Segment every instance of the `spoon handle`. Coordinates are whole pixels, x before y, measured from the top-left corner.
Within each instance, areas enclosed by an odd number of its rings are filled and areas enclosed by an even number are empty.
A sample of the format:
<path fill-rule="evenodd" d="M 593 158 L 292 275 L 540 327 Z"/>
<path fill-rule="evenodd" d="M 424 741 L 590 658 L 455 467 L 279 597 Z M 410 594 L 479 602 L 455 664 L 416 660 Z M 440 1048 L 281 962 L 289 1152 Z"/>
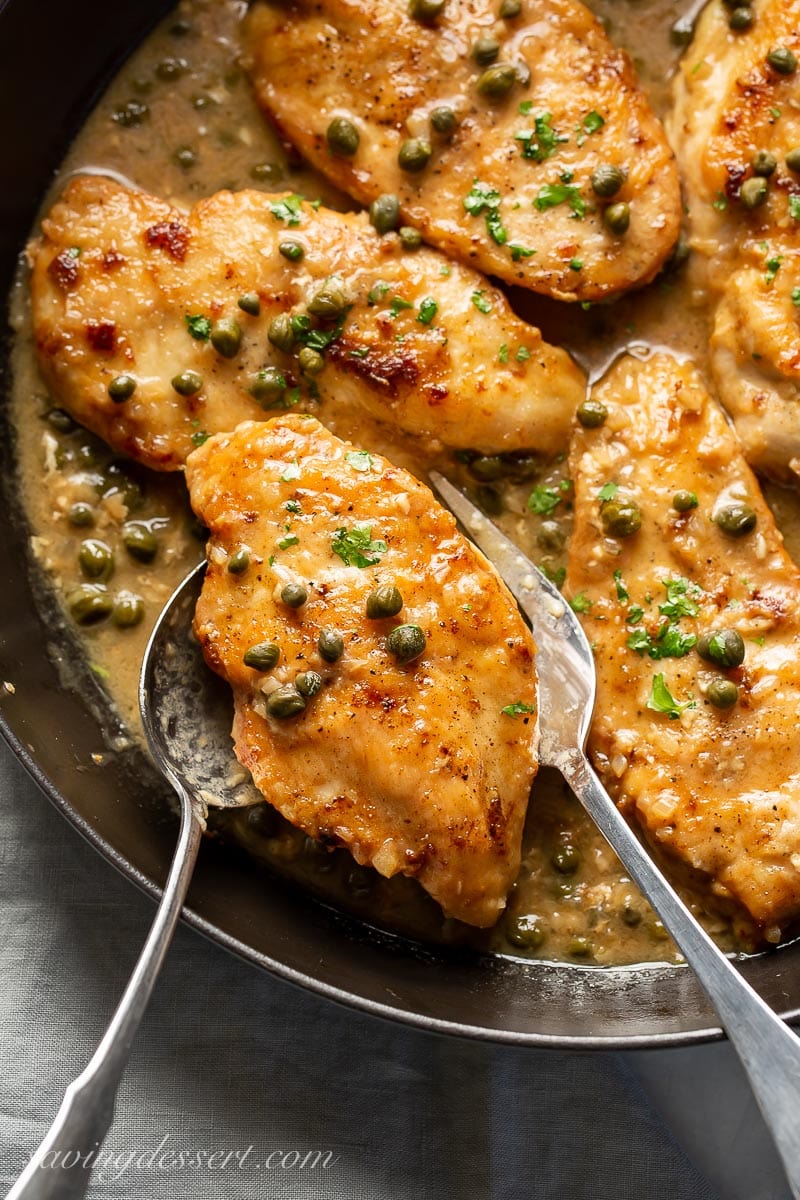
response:
<path fill-rule="evenodd" d="M 579 749 L 560 757 L 556 764 L 641 891 L 652 905 L 707 992 L 742 1063 L 759 1106 L 774 1139 L 795 1200 L 800 1200 L 800 1040 L 760 997 L 713 942 L 659 870 L 608 795 L 585 756 Z"/>
<path fill-rule="evenodd" d="M 181 789 L 182 816 L 178 841 L 160 904 L 148 937 L 129 982 L 103 1038 L 85 1069 L 67 1088 L 61 1106 L 47 1134 L 7 1196 L 7 1200 L 79 1200 L 86 1195 L 94 1160 L 113 1118 L 116 1093 L 129 1056 L 133 1039 L 143 1015 L 179 917 L 197 856 L 202 834 L 201 826 L 188 797 Z"/>

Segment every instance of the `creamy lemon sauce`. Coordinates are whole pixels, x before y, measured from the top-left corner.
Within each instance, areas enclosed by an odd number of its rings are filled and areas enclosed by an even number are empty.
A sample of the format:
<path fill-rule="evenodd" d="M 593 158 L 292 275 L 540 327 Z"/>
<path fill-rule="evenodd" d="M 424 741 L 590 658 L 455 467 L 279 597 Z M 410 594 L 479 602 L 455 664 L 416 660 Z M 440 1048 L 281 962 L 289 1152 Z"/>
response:
<path fill-rule="evenodd" d="M 182 476 L 159 476 L 121 459 L 55 408 L 38 375 L 32 346 L 23 273 L 12 296 L 12 320 L 16 328 L 13 398 L 20 472 L 35 554 L 69 613 L 82 649 L 133 736 L 138 736 L 136 682 L 147 635 L 164 600 L 203 551 L 203 534 L 189 512 Z M 212 818 L 211 827 L 306 887 L 375 923 L 431 939 L 550 959 L 601 964 L 677 959 L 663 928 L 558 777 L 544 771 L 536 782 L 529 812 L 522 871 L 510 897 L 507 914 L 494 930 L 480 934 L 445 918 L 414 882 L 401 878 L 386 880 L 354 863 L 345 851 L 328 852 L 307 840 L 265 805 Z M 83 128 L 65 160 L 42 207 L 45 212 L 72 173 L 103 172 L 184 207 L 223 188 L 298 192 L 344 210 L 352 203 L 281 148 L 257 109 L 238 55 L 237 27 L 246 6 L 238 0 L 193 0 L 171 14 L 129 59 Z M 510 297 L 519 314 L 541 327 L 546 339 L 565 345 L 595 380 L 624 351 L 644 356 L 657 346 L 691 358 L 705 371 L 707 338 L 706 299 L 693 282 L 691 265 L 677 259 L 649 288 L 617 303 L 584 310 L 513 290 Z M 463 456 L 439 461 L 538 563 L 558 581 L 563 575 L 570 522 L 569 484 L 562 456 L 549 464 L 533 459 L 517 464 L 510 478 L 506 463 Z M 595 0 L 591 4 L 615 42 L 630 52 L 657 112 L 666 111 L 672 75 L 692 16 L 701 6 L 694 0 Z M 412 469 L 430 450 L 356 418 L 335 431 Z M 756 943 L 746 918 L 704 911 L 705 894 L 678 877 L 676 881 L 698 915 L 726 949 L 751 949 Z M 793 554 L 800 552 L 798 505 L 793 494 L 770 488 L 769 497 Z M 106 583 L 100 613 L 86 584 Z M 528 500 L 535 488 L 542 497 L 541 512 L 532 512 Z"/>

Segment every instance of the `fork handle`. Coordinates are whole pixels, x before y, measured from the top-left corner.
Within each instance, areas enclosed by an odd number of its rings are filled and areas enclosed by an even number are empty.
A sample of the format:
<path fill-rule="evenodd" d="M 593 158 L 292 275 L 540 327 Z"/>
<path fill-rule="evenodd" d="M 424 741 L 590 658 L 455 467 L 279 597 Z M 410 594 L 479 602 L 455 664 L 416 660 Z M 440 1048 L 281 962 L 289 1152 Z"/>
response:
<path fill-rule="evenodd" d="M 87 1193 L 92 1163 L 113 1119 L 116 1093 L 129 1056 L 132 1042 L 143 1015 L 180 914 L 197 856 L 202 834 L 201 825 L 187 794 L 180 789 L 182 808 L 180 831 L 169 874 L 154 922 L 128 984 L 102 1040 L 84 1071 L 68 1085 L 60 1108 L 48 1132 L 7 1196 L 5 1200 L 81 1200 Z"/>
<path fill-rule="evenodd" d="M 605 790 L 583 752 L 571 750 L 557 759 L 556 765 L 648 901 L 656 911 L 715 1006 L 723 1026 L 742 1063 L 759 1106 L 776 1145 L 795 1200 L 800 1200 L 800 1038 L 759 996 L 707 934 L 653 862 Z"/>

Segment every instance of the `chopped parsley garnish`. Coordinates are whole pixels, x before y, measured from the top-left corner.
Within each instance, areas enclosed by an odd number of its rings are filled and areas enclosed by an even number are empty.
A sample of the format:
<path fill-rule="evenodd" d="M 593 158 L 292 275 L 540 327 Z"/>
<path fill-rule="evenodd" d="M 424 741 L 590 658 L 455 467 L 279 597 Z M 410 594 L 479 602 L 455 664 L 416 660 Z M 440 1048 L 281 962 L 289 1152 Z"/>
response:
<path fill-rule="evenodd" d="M 275 218 L 284 222 L 291 227 L 298 226 L 301 222 L 301 213 L 302 197 L 294 194 L 269 204 L 269 209 Z"/>
<path fill-rule="evenodd" d="M 509 245 L 512 261 L 517 262 L 524 258 L 531 257 L 537 253 L 536 249 L 527 248 L 515 243 Z"/>
<path fill-rule="evenodd" d="M 373 285 L 368 294 L 368 305 L 373 306 L 379 303 L 390 289 L 390 285 L 382 280 L 377 280 Z"/>
<path fill-rule="evenodd" d="M 794 306 L 800 307 L 800 286 L 793 288 L 791 295 L 791 299 Z"/>
<path fill-rule="evenodd" d="M 399 296 L 395 295 L 392 299 L 389 310 L 389 314 L 392 319 L 395 319 L 401 311 L 412 309 L 415 306 L 410 302 Z"/>
<path fill-rule="evenodd" d="M 619 490 L 619 486 L 614 482 L 608 482 L 602 486 L 598 493 L 598 499 L 604 503 L 614 498 Z"/>
<path fill-rule="evenodd" d="M 781 264 L 783 260 L 783 255 L 777 254 L 770 255 L 768 246 L 766 242 L 761 242 L 760 245 L 765 254 L 765 264 L 766 272 L 764 276 L 766 285 L 771 285 L 779 272 Z"/>
<path fill-rule="evenodd" d="M 463 202 L 465 210 L 473 216 L 484 214 L 487 232 L 497 244 L 504 245 L 508 239 L 508 234 L 503 225 L 499 210 L 501 199 L 499 191 L 476 179 Z"/>
<path fill-rule="evenodd" d="M 540 162 L 547 160 L 556 153 L 559 144 L 570 141 L 567 136 L 560 135 L 551 127 L 552 114 L 548 112 L 543 112 L 534 117 L 534 129 L 518 130 L 514 135 L 516 141 L 520 143 L 521 154 L 524 159 Z"/>
<path fill-rule="evenodd" d="M 667 715 L 671 719 L 676 719 L 680 717 L 681 713 L 687 709 L 695 707 L 694 702 L 690 700 L 682 702 L 676 701 L 666 684 L 663 674 L 656 674 L 653 680 L 651 694 L 647 702 L 647 707 L 653 711 Z"/>
<path fill-rule="evenodd" d="M 631 605 L 627 613 L 626 622 L 631 625 L 636 625 L 641 621 L 644 614 L 644 611 L 642 607 L 638 605 Z"/>
<path fill-rule="evenodd" d="M 789 196 L 789 212 L 793 219 L 800 220 L 800 195 L 793 194 Z"/>
<path fill-rule="evenodd" d="M 300 502 L 293 498 L 288 500 L 287 500 L 284 506 L 285 510 L 293 514 L 300 514 L 302 510 Z"/>
<path fill-rule="evenodd" d="M 280 480 L 284 482 L 289 482 L 298 479 L 300 475 L 300 466 L 295 458 L 286 468 L 282 475 L 280 476 Z"/>
<path fill-rule="evenodd" d="M 355 525 L 349 530 L 343 527 L 339 528 L 332 537 L 331 544 L 332 551 L 347 565 L 362 568 L 377 564 L 388 548 L 384 541 L 371 539 L 371 526 Z"/>
<path fill-rule="evenodd" d="M 554 511 L 564 498 L 562 489 L 545 485 L 537 485 L 529 495 L 526 506 L 529 510 L 540 515 L 548 515 Z"/>
<path fill-rule="evenodd" d="M 530 359 L 531 357 L 531 351 L 521 345 L 517 350 L 515 355 L 516 361 L 521 363 Z"/>
<path fill-rule="evenodd" d="M 701 594 L 701 588 L 682 577 L 666 579 L 662 581 L 667 594 L 667 601 L 659 606 L 659 610 L 663 615 L 675 620 L 685 616 L 696 617 L 699 611 L 695 598 Z"/>
<path fill-rule="evenodd" d="M 507 344 L 503 344 L 500 348 L 498 354 L 498 361 L 503 364 L 508 363 L 509 355 L 509 349 Z"/>
<path fill-rule="evenodd" d="M 428 296 L 423 299 L 419 306 L 419 312 L 416 320 L 423 325 L 430 325 L 438 312 L 438 304 L 433 297 Z"/>
<path fill-rule="evenodd" d="M 485 294 L 483 290 L 475 290 L 471 296 L 471 300 L 476 309 L 484 314 L 489 314 L 492 310 L 492 302 Z"/>
<path fill-rule="evenodd" d="M 538 564 L 539 568 L 547 579 L 560 589 L 564 582 L 566 577 L 566 566 L 561 566 L 554 570 L 549 567 L 546 563 L 543 562 Z"/>
<path fill-rule="evenodd" d="M 279 549 L 284 550 L 294 545 L 299 544 L 299 538 L 293 534 L 289 534 L 276 542 Z"/>
<path fill-rule="evenodd" d="M 623 602 L 629 600 L 629 593 L 622 579 L 621 570 L 618 569 L 614 571 L 613 577 L 616 587 L 616 595 L 618 600 Z"/>
<path fill-rule="evenodd" d="M 502 713 L 511 717 L 516 717 L 522 715 L 530 715 L 535 714 L 536 710 L 535 705 L 530 705 L 520 701 L 515 701 L 501 708 Z"/>
<path fill-rule="evenodd" d="M 210 435 L 204 431 L 196 431 L 191 436 L 191 442 L 196 447 L 202 446 L 208 439 Z"/>
<path fill-rule="evenodd" d="M 635 629 L 629 636 L 626 645 L 640 655 L 648 654 L 654 660 L 670 657 L 679 658 L 684 657 L 697 643 L 697 635 L 684 633 L 678 625 L 665 622 L 654 639 L 644 628 Z"/>
<path fill-rule="evenodd" d="M 195 314 L 193 315 L 187 315 L 184 319 L 189 333 L 192 338 L 199 341 L 204 341 L 208 340 L 211 330 L 211 320 L 202 314 Z"/>
<path fill-rule="evenodd" d="M 586 211 L 586 204 L 578 187 L 565 183 L 543 185 L 533 203 L 538 211 L 542 212 L 565 203 L 570 206 L 572 217 L 578 219 L 584 218 Z"/>
<path fill-rule="evenodd" d="M 346 453 L 345 458 L 349 465 L 355 470 L 362 473 L 370 471 L 373 467 L 373 460 L 371 455 L 365 451 L 355 451 Z"/>
<path fill-rule="evenodd" d="M 590 135 L 600 130 L 605 125 L 605 120 L 596 110 L 592 110 L 587 114 L 582 123 L 583 129 L 586 135 Z"/>
<path fill-rule="evenodd" d="M 719 212 L 723 212 L 727 210 L 728 205 L 728 201 L 725 195 L 720 191 L 718 191 L 716 197 L 712 202 L 712 207 Z"/>
<path fill-rule="evenodd" d="M 593 605 L 593 601 L 588 598 L 584 592 L 580 592 L 569 601 L 570 606 L 574 612 L 581 614 L 589 612 Z"/>

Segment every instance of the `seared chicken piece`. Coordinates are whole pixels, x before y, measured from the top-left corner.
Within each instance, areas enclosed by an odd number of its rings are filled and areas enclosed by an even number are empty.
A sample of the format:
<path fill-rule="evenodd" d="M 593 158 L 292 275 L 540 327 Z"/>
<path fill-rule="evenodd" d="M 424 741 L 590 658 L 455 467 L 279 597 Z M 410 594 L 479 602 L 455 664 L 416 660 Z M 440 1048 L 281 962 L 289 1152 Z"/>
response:
<path fill-rule="evenodd" d="M 704 283 L 719 300 L 711 340 L 711 365 L 720 397 L 733 417 L 749 463 L 780 480 L 796 483 L 800 472 L 800 167 L 800 110 L 796 104 L 798 74 L 792 63 L 800 53 L 800 0 L 759 0 L 752 29 L 733 33 L 728 26 L 730 13 L 719 0 L 712 0 L 702 15 L 678 77 L 670 133 L 681 160 L 690 213 L 692 244 L 699 255 Z"/>
<path fill-rule="evenodd" d="M 595 17 L 577 0 L 522 0 L 521 16 L 502 21 L 497 0 L 449 0 L 440 16 L 430 23 L 412 18 L 407 0 L 294 0 L 290 3 L 255 4 L 246 20 L 244 39 L 259 100 L 281 134 L 337 185 L 366 204 L 387 193 L 398 196 L 402 213 L 433 245 L 495 276 L 562 300 L 599 299 L 648 282 L 657 273 L 677 239 L 681 214 L 677 170 L 662 128 L 643 95 L 627 56 L 613 48 Z"/>
<path fill-rule="evenodd" d="M 232 434 L 215 436 L 189 457 L 186 470 L 193 507 L 211 533 L 208 568 L 194 627 L 209 665 L 231 683 L 235 698 L 234 740 L 237 755 L 271 805 L 313 837 L 347 847 L 360 864 L 370 864 L 386 877 L 399 873 L 416 877 L 449 915 L 482 927 L 496 921 L 520 865 L 522 827 L 536 764 L 534 644 L 514 601 L 491 566 L 456 530 L 454 520 L 410 474 L 333 436 L 314 419 L 293 415 L 242 425 Z M 272 670 L 246 666 L 247 649 L 264 642 L 279 648 L 280 656 Z M 342 638 L 338 659 L 330 630 Z"/>
<path fill-rule="evenodd" d="M 800 741 L 796 733 L 800 708 L 800 574 L 785 552 L 780 535 L 731 429 L 692 368 L 660 355 L 645 363 L 624 358 L 594 392 L 610 414 L 601 429 L 577 430 L 570 459 L 575 491 L 575 528 L 565 592 L 584 614 L 585 632 L 597 649 L 598 701 L 590 737 L 590 751 L 597 768 L 622 807 L 634 812 L 653 841 L 711 879 L 712 894 L 737 900 L 764 929 L 769 940 L 777 940 L 782 926 L 800 913 Z"/>
<path fill-rule="evenodd" d="M 283 407 L 310 408 L 331 423 L 355 409 L 411 435 L 435 438 L 454 448 L 499 452 L 535 449 L 550 454 L 565 447 L 572 414 L 585 393 L 583 375 L 565 352 L 544 344 L 539 331 L 516 318 L 503 296 L 482 277 L 428 249 L 404 252 L 396 235 L 381 239 L 363 215 L 344 215 L 303 203 L 297 196 L 221 192 L 185 214 L 158 199 L 99 177 L 75 179 L 43 224 L 43 237 L 31 247 L 33 318 L 40 365 L 53 394 L 74 417 L 119 450 L 156 469 L 177 470 L 202 438 Z"/>

